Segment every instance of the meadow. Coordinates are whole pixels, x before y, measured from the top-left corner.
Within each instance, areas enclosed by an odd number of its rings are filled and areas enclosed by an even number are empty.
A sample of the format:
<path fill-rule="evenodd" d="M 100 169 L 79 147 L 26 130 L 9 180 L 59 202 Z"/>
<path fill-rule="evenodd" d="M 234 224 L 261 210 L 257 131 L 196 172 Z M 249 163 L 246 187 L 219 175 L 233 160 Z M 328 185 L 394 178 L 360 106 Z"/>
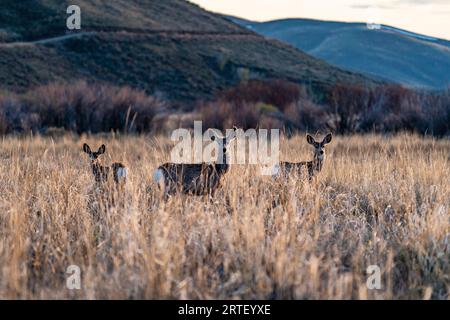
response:
<path fill-rule="evenodd" d="M 329 146 L 323 170 L 313 183 L 294 177 L 285 180 L 259 176 L 254 166 L 233 165 L 214 199 L 179 195 L 164 201 L 151 183 L 152 172 L 159 165 L 169 160 L 170 142 L 166 136 L 115 136 L 111 135 L 46 137 L 4 137 L 0 142 L 0 299 L 7 299 L 296 299 L 450 299 L 450 141 L 406 134 L 392 136 L 370 135 L 337 136 Z M 111 186 L 96 187 L 87 156 L 82 151 L 83 141 L 94 147 L 106 144 L 105 165 L 117 161 L 123 162 L 130 168 L 127 186 L 119 190 Z M 281 160 L 296 161 L 312 159 L 312 152 L 303 134 L 282 141 Z M 70 290 L 66 287 L 67 267 L 75 264 L 81 269 L 81 290 Z M 377 290 L 367 288 L 367 267 L 377 264 L 381 271 L 381 288 Z"/>

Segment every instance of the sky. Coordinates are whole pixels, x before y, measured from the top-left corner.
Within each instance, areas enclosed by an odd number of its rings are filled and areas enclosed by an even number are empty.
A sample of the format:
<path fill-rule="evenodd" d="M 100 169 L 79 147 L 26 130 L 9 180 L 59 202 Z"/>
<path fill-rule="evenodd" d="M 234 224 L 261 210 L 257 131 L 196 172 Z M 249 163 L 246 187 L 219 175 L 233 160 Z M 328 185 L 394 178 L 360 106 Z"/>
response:
<path fill-rule="evenodd" d="M 189 0 L 208 10 L 220 13 L 233 15 L 255 21 L 265 21 L 286 18 L 308 18 L 326 20 L 356 22 L 370 22 L 384 24 L 426 35 L 450 40 L 450 0 Z"/>

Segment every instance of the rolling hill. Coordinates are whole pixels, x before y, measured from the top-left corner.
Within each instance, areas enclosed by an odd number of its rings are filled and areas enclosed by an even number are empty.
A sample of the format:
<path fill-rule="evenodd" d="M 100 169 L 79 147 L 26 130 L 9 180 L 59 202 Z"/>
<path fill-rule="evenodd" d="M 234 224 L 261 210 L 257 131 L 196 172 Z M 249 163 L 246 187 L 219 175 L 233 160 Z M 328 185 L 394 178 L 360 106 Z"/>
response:
<path fill-rule="evenodd" d="M 197 6 L 183 0 L 170 0 L 160 1 L 152 0 L 76 1 L 82 11 L 82 30 L 73 33 L 66 29 L 66 9 L 73 1 L 42 0 L 36 1 L 27 0 L 19 1 L 8 0 L 0 2 L 0 90 L 23 92 L 35 86 L 53 82 L 70 83 L 77 80 L 83 80 L 129 86 L 142 89 L 149 93 L 158 93 L 171 100 L 186 102 L 211 97 L 214 93 L 247 79 L 283 79 L 308 85 L 315 90 L 340 82 L 366 84 L 370 86 L 376 82 L 358 74 L 342 70 L 279 41 L 265 38 L 220 16 L 206 11 Z"/>
<path fill-rule="evenodd" d="M 286 42 L 315 57 L 341 68 L 409 86 L 432 89 L 440 89 L 447 88 L 450 84 L 450 42 L 440 39 L 420 35 L 392 27 L 381 25 L 379 29 L 369 29 L 365 23 L 347 23 L 301 19 L 288 19 L 259 23 L 232 17 L 229 19 L 251 30 L 266 36 Z"/>

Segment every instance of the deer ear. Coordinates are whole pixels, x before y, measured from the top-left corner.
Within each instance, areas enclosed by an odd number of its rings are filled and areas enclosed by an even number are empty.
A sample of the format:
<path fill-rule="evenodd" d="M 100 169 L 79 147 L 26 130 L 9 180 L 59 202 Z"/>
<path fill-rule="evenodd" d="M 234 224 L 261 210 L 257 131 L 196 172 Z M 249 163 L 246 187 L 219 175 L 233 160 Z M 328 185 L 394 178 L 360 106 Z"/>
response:
<path fill-rule="evenodd" d="M 83 151 L 86 153 L 90 154 L 91 152 L 91 150 L 88 144 L 84 143 L 83 147 Z"/>
<path fill-rule="evenodd" d="M 237 127 L 233 127 L 233 131 L 229 132 L 231 133 L 227 135 L 225 141 L 227 145 L 237 138 L 237 129 L 238 131 Z"/>
<path fill-rule="evenodd" d="M 106 150 L 106 147 L 103 143 L 102 145 L 98 150 L 98 154 L 104 154 Z"/>
<path fill-rule="evenodd" d="M 307 142 L 312 145 L 313 145 L 315 144 L 315 140 L 311 135 L 307 134 Z"/>
<path fill-rule="evenodd" d="M 330 133 L 323 139 L 322 144 L 323 145 L 330 143 L 332 140 L 332 134 Z"/>

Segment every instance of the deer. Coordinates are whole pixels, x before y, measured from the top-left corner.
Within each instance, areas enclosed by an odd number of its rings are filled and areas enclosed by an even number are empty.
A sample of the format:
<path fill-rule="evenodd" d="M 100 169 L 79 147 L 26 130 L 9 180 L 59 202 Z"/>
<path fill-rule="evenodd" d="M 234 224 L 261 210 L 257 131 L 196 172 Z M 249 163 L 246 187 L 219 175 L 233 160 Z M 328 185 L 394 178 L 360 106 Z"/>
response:
<path fill-rule="evenodd" d="M 314 150 L 314 155 L 312 161 L 297 162 L 280 162 L 276 168 L 274 176 L 277 176 L 280 172 L 286 174 L 294 173 L 301 174 L 303 170 L 307 170 L 309 180 L 311 181 L 313 177 L 315 177 L 322 170 L 325 158 L 325 145 L 329 144 L 332 140 L 332 135 L 330 132 L 321 142 L 317 142 L 311 135 L 307 134 L 306 138 L 308 143 L 313 146 Z"/>
<path fill-rule="evenodd" d="M 230 168 L 230 159 L 228 151 L 229 145 L 236 137 L 237 128 L 234 127 L 232 133 L 225 137 L 216 138 L 213 134 L 210 139 L 218 143 L 219 147 L 218 158 L 215 163 L 185 164 L 183 163 L 166 163 L 158 167 L 153 174 L 153 182 L 156 183 L 163 192 L 166 200 L 171 195 L 181 193 L 193 196 L 199 196 L 208 195 L 213 198 L 220 186 L 223 178 L 228 172 Z"/>
<path fill-rule="evenodd" d="M 118 184 L 123 181 L 126 181 L 128 170 L 122 163 L 117 162 L 112 164 L 111 167 L 105 166 L 102 165 L 99 159 L 100 156 L 106 152 L 106 147 L 103 143 L 97 152 L 92 152 L 90 146 L 84 142 L 83 148 L 83 152 L 87 153 L 91 161 L 92 172 L 97 183 L 107 182 L 110 171 L 112 169 L 114 183 Z"/>

